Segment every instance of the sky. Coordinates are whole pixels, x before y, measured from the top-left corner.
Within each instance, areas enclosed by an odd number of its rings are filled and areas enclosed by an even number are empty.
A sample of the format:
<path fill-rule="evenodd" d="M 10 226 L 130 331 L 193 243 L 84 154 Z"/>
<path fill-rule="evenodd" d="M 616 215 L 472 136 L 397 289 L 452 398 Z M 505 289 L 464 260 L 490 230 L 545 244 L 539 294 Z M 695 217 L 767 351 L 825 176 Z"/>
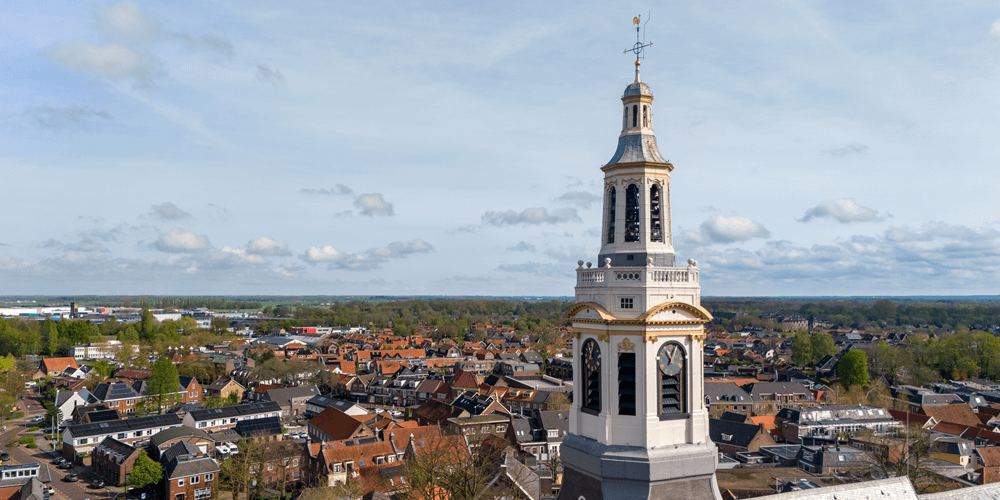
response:
<path fill-rule="evenodd" d="M 597 260 L 602 166 L 614 154 L 621 123 L 621 93 L 633 79 L 633 16 L 642 14 L 650 47 L 642 64 L 642 79 L 652 87 L 658 149 L 672 164 L 672 216 L 678 262 L 699 261 L 703 296 L 826 295 L 995 295 L 1000 277 L 1000 5 L 994 2 L 394 2 L 73 2 L 8 1 L 0 5 L 0 212 L 0 294 L 343 295 L 479 295 L 572 296 L 577 260 Z"/>

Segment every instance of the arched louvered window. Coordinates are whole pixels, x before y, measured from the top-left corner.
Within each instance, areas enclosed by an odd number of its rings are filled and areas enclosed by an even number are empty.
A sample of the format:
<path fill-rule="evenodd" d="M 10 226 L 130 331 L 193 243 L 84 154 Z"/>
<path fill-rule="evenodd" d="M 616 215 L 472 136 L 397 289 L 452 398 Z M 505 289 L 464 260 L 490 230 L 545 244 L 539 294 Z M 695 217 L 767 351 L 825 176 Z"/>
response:
<path fill-rule="evenodd" d="M 608 210 L 607 244 L 615 243 L 615 230 L 616 208 L 616 191 L 615 187 L 611 187 L 608 194 L 608 200 L 607 202 Z"/>
<path fill-rule="evenodd" d="M 637 126 L 638 114 L 638 109 L 637 105 L 633 105 L 632 110 L 632 127 L 636 127 Z"/>
<path fill-rule="evenodd" d="M 631 242 L 639 241 L 640 227 L 639 198 L 639 190 L 638 186 L 634 184 L 630 184 L 626 190 L 625 223 L 625 231 L 624 242 Z"/>
<path fill-rule="evenodd" d="M 655 242 L 663 242 L 661 211 L 661 198 L 660 187 L 655 184 L 650 187 L 650 241 Z"/>
<path fill-rule="evenodd" d="M 581 360 L 583 389 L 582 408 L 590 410 L 593 412 L 600 412 L 601 408 L 601 353 L 600 348 L 595 340 L 590 339 L 585 342 L 581 351 Z"/>
<path fill-rule="evenodd" d="M 685 351 L 679 343 L 669 342 L 661 346 L 656 357 L 659 383 L 659 404 L 661 417 L 666 417 L 687 412 L 686 375 L 688 370 Z"/>
<path fill-rule="evenodd" d="M 649 127 L 649 121 L 648 106 L 644 104 L 643 109 L 643 127 Z"/>

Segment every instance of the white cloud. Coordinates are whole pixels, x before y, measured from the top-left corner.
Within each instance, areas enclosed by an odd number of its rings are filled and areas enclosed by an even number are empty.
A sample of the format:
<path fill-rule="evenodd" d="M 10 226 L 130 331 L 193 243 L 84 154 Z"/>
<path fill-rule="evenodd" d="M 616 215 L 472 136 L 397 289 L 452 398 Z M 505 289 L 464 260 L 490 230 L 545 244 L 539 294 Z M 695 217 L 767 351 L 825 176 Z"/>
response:
<path fill-rule="evenodd" d="M 249 241 L 246 246 L 246 253 L 254 255 L 277 256 L 285 256 L 291 254 L 285 241 L 275 240 L 265 236 Z"/>
<path fill-rule="evenodd" d="M 593 251 L 578 247 L 559 247 L 561 248 L 548 249 L 544 252 L 547 256 L 557 261 L 569 263 L 597 255 L 597 251 Z"/>
<path fill-rule="evenodd" d="M 192 217 L 190 216 L 192 215 L 184 211 L 171 202 L 165 202 L 160 204 L 151 206 L 150 215 L 161 220 L 167 221 L 172 220 L 179 220 Z"/>
<path fill-rule="evenodd" d="M 550 212 L 545 208 L 541 207 L 528 208 L 519 213 L 513 210 L 509 210 L 501 212 L 489 211 L 482 215 L 481 219 L 484 224 L 494 226 L 517 225 L 521 224 L 528 225 L 551 224 L 580 221 L 581 220 L 577 213 L 576 209 L 557 209 Z"/>
<path fill-rule="evenodd" d="M 159 22 L 143 13 L 135 2 L 123 2 L 101 5 L 97 11 L 100 28 L 106 35 L 132 42 L 146 42 L 155 40 L 162 35 L 162 30 Z"/>
<path fill-rule="evenodd" d="M 359 270 L 369 270 L 381 268 L 381 264 L 390 259 L 404 258 L 412 254 L 431 253 L 434 249 L 432 245 L 421 239 L 415 239 L 408 242 L 394 242 L 384 247 L 377 247 L 369 249 L 363 253 L 343 252 L 337 250 L 331 245 L 311 247 L 299 258 L 311 264 L 326 263 L 330 269 Z"/>
<path fill-rule="evenodd" d="M 353 190 L 349 187 L 342 184 L 336 184 L 334 188 L 329 189 L 323 188 L 319 189 L 307 188 L 302 188 L 301 192 L 308 194 L 329 195 L 333 196 L 338 195 L 344 195 L 348 196 L 353 195 Z"/>
<path fill-rule="evenodd" d="M 271 67 L 265 64 L 257 64 L 255 73 L 256 79 L 260 82 L 272 85 L 277 87 L 285 85 L 284 77 L 280 70 L 271 68 Z"/>
<path fill-rule="evenodd" d="M 209 255 L 209 262 L 213 268 L 232 268 L 250 265 L 262 265 L 267 264 L 267 260 L 264 256 L 252 254 L 242 249 L 235 249 L 227 246 L 222 248 L 220 252 L 214 252 Z"/>
<path fill-rule="evenodd" d="M 521 241 L 515 245 L 509 246 L 505 248 L 509 251 L 534 252 L 535 252 L 535 247 L 531 244 L 524 241 Z"/>
<path fill-rule="evenodd" d="M 858 204 L 854 199 L 850 198 L 828 201 L 824 201 L 806 212 L 800 222 L 807 222 L 815 218 L 824 217 L 829 217 L 835 219 L 841 223 L 845 224 L 853 222 L 862 222 L 883 220 L 875 210 Z"/>
<path fill-rule="evenodd" d="M 991 29 L 991 33 L 994 38 L 999 42 L 1000 42 L 1000 19 L 998 19 L 998 20 L 994 22 Z"/>
<path fill-rule="evenodd" d="M 365 193 L 358 196 L 354 202 L 354 206 L 360 209 L 360 214 L 369 217 L 377 215 L 382 216 L 390 216 L 394 215 L 393 210 L 393 205 L 385 200 L 381 193 Z"/>
<path fill-rule="evenodd" d="M 160 251 L 169 252 L 200 252 L 205 250 L 209 247 L 208 237 L 201 235 L 197 235 L 179 228 L 175 228 L 170 231 L 159 236 L 157 240 L 153 243 L 153 247 Z"/>
<path fill-rule="evenodd" d="M 699 232 L 685 231 L 681 236 L 688 242 L 697 245 L 706 245 L 714 243 L 731 243 L 745 241 L 756 238 L 769 238 L 771 233 L 761 224 L 744 217 L 734 216 L 730 217 L 717 215 L 708 219 L 701 224 Z"/>
<path fill-rule="evenodd" d="M 558 197 L 554 200 L 573 204 L 582 208 L 589 208 L 593 203 L 601 200 L 601 197 L 593 193 L 584 191 L 569 191 Z"/>
<path fill-rule="evenodd" d="M 149 84 L 153 78 L 161 73 L 159 60 L 146 52 L 134 49 L 118 43 L 104 43 L 96 44 L 77 40 L 56 45 L 46 51 L 46 56 L 70 69 L 93 76 L 115 79 L 131 79 L 140 84 Z"/>

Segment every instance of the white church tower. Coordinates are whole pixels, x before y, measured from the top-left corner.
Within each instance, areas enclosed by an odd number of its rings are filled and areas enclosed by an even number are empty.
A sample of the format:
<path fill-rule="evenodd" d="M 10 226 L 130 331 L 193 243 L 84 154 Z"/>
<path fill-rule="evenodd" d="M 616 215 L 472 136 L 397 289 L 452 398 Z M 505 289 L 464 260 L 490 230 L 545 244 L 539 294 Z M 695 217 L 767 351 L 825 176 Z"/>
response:
<path fill-rule="evenodd" d="M 695 261 L 688 259 L 686 267 L 677 267 L 673 248 L 670 212 L 670 174 L 674 167 L 660 155 L 653 129 L 653 96 L 648 85 L 640 81 L 638 56 L 645 46 L 637 38 L 635 80 L 624 90 L 622 131 L 613 158 L 601 169 L 605 173 L 603 193 L 604 204 L 600 252 L 596 264 L 580 262 L 577 270 L 576 303 L 566 314 L 573 324 L 574 397 L 570 412 L 570 434 L 560 448 L 564 471 L 559 500 L 611 500 L 642 499 L 685 500 L 720 499 L 716 478 L 717 449 L 709 437 L 709 417 L 703 394 L 703 325 L 713 318 L 700 304 L 699 270 Z"/>

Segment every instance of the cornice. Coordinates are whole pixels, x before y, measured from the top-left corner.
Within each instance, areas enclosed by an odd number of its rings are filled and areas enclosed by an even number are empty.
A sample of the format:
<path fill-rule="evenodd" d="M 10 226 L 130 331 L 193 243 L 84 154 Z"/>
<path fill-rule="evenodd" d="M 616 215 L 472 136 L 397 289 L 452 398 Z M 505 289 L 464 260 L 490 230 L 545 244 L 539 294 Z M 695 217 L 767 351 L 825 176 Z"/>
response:
<path fill-rule="evenodd" d="M 672 171 L 674 167 L 671 163 L 667 162 L 663 163 L 655 162 L 623 162 L 601 167 L 602 172 L 609 173 L 616 170 L 631 168 L 647 168 L 659 170 L 666 169 L 668 173 Z"/>

